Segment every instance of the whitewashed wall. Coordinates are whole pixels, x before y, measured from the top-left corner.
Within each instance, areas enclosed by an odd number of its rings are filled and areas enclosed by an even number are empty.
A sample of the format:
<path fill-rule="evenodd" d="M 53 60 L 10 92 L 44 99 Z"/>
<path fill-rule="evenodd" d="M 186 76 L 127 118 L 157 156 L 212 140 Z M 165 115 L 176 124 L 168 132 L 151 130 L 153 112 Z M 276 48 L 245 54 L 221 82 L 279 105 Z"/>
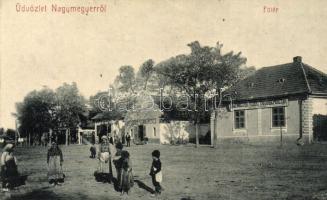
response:
<path fill-rule="evenodd" d="M 183 140 L 188 142 L 190 138 L 195 138 L 195 128 L 194 124 L 188 121 L 173 121 L 169 123 L 160 123 L 159 128 L 160 126 L 160 143 L 163 144 L 169 144 L 170 142 L 170 137 L 172 137 L 172 133 L 173 133 L 173 137 L 177 138 L 178 137 L 182 138 Z M 199 127 L 199 137 L 207 135 L 206 134 L 210 128 L 209 124 L 200 124 Z"/>

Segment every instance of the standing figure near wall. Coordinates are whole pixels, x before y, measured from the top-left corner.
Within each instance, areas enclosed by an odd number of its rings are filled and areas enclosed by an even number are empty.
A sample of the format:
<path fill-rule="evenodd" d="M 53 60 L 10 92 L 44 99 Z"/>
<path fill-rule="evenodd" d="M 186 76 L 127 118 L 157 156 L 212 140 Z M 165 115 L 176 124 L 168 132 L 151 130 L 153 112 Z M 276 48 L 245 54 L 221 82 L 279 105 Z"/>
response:
<path fill-rule="evenodd" d="M 95 132 L 92 132 L 91 141 L 92 144 L 95 144 L 96 140 L 95 139 Z"/>
<path fill-rule="evenodd" d="M 129 133 L 127 133 L 126 137 L 127 147 L 131 147 L 130 146 L 131 137 Z"/>

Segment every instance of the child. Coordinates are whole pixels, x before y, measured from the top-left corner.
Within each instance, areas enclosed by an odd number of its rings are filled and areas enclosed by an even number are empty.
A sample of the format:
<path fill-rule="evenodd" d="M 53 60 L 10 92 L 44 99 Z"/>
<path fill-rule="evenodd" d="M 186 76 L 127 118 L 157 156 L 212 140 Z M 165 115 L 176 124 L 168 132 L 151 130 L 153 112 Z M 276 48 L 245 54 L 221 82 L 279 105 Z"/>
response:
<path fill-rule="evenodd" d="M 94 144 L 92 144 L 92 146 L 90 148 L 91 155 L 90 158 L 95 158 L 96 156 L 96 148 Z"/>
<path fill-rule="evenodd" d="M 150 174 L 152 178 L 152 182 L 155 188 L 155 195 L 161 194 L 161 186 L 160 184 L 162 180 L 161 164 L 160 157 L 160 151 L 158 150 L 154 150 L 152 153 L 153 160 L 150 172 Z"/>
<path fill-rule="evenodd" d="M 133 181 L 132 168 L 130 158 L 128 151 L 122 151 L 121 155 L 122 163 L 121 181 L 121 187 L 120 185 L 121 191 L 122 196 L 123 195 L 125 191 L 128 194 L 129 191 L 133 185 Z"/>

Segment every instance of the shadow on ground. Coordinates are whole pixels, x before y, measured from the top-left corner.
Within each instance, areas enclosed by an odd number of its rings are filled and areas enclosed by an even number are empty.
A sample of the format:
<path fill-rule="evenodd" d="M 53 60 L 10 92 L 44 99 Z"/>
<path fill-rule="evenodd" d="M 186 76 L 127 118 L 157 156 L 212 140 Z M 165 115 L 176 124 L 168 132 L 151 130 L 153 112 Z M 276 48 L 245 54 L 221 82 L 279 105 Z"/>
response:
<path fill-rule="evenodd" d="M 44 187 L 39 189 L 38 189 L 22 194 L 11 194 L 8 200 L 20 200 L 24 199 L 25 200 L 29 200 L 54 199 L 88 199 L 88 196 L 81 194 L 75 194 L 74 196 L 70 196 L 64 195 L 65 196 L 60 196 L 54 192 L 50 190 L 47 190 L 51 187 Z"/>
<path fill-rule="evenodd" d="M 138 187 L 144 189 L 146 191 L 151 193 L 152 194 L 155 192 L 152 188 L 148 186 L 140 180 L 135 179 L 134 182 L 138 184 L 136 185 L 140 186 Z"/>
<path fill-rule="evenodd" d="M 11 200 L 18 200 L 22 199 L 27 200 L 46 199 L 60 199 L 60 197 L 52 191 L 42 190 L 36 190 L 32 191 L 22 195 L 12 195 L 10 199 Z"/>

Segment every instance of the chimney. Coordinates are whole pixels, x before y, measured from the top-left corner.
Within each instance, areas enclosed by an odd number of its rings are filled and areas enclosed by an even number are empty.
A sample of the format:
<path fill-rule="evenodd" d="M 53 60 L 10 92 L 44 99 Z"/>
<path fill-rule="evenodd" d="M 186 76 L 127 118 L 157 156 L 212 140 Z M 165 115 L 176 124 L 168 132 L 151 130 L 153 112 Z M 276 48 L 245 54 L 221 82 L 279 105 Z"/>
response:
<path fill-rule="evenodd" d="M 295 56 L 297 57 L 293 57 L 293 62 L 296 63 L 301 63 L 302 61 L 302 57 L 300 56 Z"/>

